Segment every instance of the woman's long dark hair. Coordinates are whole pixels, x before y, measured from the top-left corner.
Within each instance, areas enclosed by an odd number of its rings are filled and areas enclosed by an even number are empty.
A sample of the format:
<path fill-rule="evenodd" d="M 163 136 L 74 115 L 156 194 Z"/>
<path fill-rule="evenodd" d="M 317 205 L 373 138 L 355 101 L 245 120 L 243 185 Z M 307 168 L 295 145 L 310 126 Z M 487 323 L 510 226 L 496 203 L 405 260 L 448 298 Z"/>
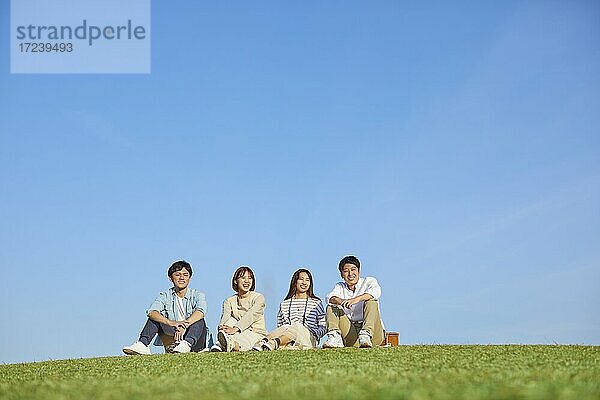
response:
<path fill-rule="evenodd" d="M 290 283 L 290 287 L 288 292 L 284 300 L 291 299 L 296 293 L 296 288 L 297 290 L 296 284 L 299 279 L 300 273 L 304 272 L 309 276 L 310 285 L 307 293 L 309 298 L 312 298 L 320 300 L 320 298 L 314 295 L 313 288 L 313 279 L 311 274 L 309 270 L 302 268 L 294 272 Z"/>

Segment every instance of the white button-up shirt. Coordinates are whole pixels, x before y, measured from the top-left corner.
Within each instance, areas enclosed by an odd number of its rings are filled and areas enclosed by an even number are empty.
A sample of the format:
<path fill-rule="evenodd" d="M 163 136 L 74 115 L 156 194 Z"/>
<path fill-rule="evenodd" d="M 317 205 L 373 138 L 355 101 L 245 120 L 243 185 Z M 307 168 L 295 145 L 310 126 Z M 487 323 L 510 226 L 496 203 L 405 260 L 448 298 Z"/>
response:
<path fill-rule="evenodd" d="M 345 282 L 338 282 L 333 289 L 327 296 L 327 303 L 329 304 L 330 299 L 335 296 L 343 300 L 345 300 L 359 296 L 366 293 L 370 294 L 375 300 L 379 300 L 381 293 L 381 288 L 377 281 L 374 277 L 366 277 L 364 278 L 360 277 L 357 283 L 354 292 L 350 290 Z M 361 301 L 350 308 L 342 308 L 350 320 L 354 322 L 358 322 L 363 321 L 363 315 L 364 301 Z"/>

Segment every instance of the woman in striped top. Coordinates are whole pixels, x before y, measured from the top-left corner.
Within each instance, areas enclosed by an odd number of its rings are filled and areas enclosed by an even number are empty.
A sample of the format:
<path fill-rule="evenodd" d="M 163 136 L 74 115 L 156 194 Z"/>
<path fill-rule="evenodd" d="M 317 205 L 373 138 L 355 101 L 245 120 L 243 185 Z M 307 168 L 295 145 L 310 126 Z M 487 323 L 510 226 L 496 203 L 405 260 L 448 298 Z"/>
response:
<path fill-rule="evenodd" d="M 317 347 L 320 339 L 326 332 L 325 313 L 321 300 L 313 292 L 313 281 L 311 273 L 306 269 L 299 269 L 292 276 L 288 293 L 280 305 L 277 317 L 277 328 L 260 341 L 254 345 L 253 350 L 273 350 L 283 347 L 301 349 L 313 348 Z"/>

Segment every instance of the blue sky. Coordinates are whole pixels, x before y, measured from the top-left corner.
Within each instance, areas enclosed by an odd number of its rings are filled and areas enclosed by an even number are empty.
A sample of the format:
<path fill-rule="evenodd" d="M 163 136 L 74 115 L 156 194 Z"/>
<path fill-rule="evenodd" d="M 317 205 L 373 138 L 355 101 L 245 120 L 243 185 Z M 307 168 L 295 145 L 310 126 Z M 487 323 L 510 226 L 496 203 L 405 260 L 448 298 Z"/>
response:
<path fill-rule="evenodd" d="M 208 294 L 208 325 L 216 327 L 222 300 L 231 294 L 230 276 L 239 264 L 250 264 L 256 272 L 258 290 L 267 296 L 267 326 L 273 329 L 277 309 L 295 269 L 306 266 L 314 272 L 316 293 L 323 298 L 338 279 L 337 262 L 345 254 L 356 254 L 363 262 L 362 274 L 377 277 L 383 288 L 381 307 L 387 328 L 399 331 L 401 343 L 600 343 L 600 42 L 599 5 L 592 1 L 415 3 L 401 2 L 253 2 L 152 2 L 152 72 L 148 75 L 10 75 L 8 0 L 0 1 L 0 182 L 0 297 L 5 313 L 0 331 L 0 363 L 114 355 L 136 338 L 145 319 L 144 310 L 167 284 L 166 269 L 175 259 L 187 259 L 194 267 L 192 285 Z"/>

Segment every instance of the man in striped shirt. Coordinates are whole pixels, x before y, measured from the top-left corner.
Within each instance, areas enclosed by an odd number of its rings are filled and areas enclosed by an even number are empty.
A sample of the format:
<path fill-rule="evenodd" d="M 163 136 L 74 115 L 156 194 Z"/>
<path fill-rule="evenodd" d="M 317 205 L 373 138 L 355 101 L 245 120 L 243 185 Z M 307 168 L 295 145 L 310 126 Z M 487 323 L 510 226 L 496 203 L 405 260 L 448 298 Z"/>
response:
<path fill-rule="evenodd" d="M 338 282 L 333 289 L 327 296 L 327 309 L 326 316 L 328 340 L 323 344 L 323 348 L 350 347 L 357 346 L 367 348 L 382 344 L 384 337 L 383 329 L 379 311 L 378 302 L 381 295 L 381 288 L 374 277 L 360 278 L 360 262 L 357 257 L 352 255 L 342 258 L 338 266 L 343 282 Z"/>

